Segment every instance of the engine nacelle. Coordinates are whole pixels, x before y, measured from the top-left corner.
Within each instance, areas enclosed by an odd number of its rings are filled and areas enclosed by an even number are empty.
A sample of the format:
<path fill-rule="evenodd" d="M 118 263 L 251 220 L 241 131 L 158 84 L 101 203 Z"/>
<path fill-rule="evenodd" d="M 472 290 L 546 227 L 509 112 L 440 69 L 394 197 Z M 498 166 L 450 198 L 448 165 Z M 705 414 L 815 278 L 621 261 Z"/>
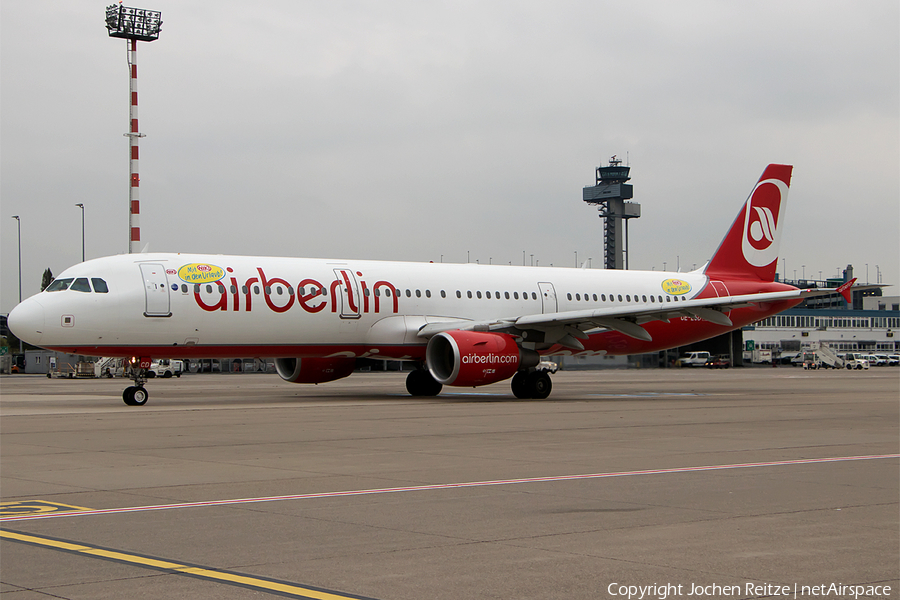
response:
<path fill-rule="evenodd" d="M 275 358 L 275 365 L 276 371 L 281 378 L 288 382 L 313 384 L 331 381 L 349 376 L 353 372 L 356 362 L 354 358 L 329 358 L 306 357 L 302 358 Z"/>
<path fill-rule="evenodd" d="M 519 348 L 513 337 L 507 334 L 465 331 L 455 330 L 436 334 L 429 340 L 426 350 L 426 365 L 433 378 L 441 384 L 455 386 L 474 386 L 490 384 L 510 378 L 519 370 L 537 365 L 540 360 L 539 355 L 533 351 Z"/>

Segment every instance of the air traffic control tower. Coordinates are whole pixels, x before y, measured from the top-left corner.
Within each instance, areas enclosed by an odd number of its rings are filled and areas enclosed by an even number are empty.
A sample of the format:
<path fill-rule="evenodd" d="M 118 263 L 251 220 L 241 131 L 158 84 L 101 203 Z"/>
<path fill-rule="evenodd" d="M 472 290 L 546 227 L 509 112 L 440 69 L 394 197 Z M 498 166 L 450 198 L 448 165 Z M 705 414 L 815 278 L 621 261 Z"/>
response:
<path fill-rule="evenodd" d="M 633 197 L 633 186 L 624 182 L 629 181 L 630 166 L 621 166 L 622 161 L 614 155 L 609 162 L 609 166 L 596 168 L 596 185 L 583 188 L 583 200 L 589 204 L 596 205 L 600 213 L 599 217 L 604 219 L 604 269 L 628 269 L 628 219 L 641 217 L 641 207 L 639 203 L 625 201 Z"/>

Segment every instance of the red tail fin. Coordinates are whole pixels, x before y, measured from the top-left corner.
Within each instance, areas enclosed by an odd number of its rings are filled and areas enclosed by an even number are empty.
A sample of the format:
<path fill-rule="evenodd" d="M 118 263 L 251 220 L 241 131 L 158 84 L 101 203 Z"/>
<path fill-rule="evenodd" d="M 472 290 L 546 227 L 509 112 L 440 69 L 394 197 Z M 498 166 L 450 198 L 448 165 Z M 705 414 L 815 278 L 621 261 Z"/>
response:
<path fill-rule="evenodd" d="M 719 278 L 757 279 L 763 281 L 774 281 L 780 240 L 792 170 L 792 166 L 772 164 L 767 167 L 705 270 L 710 277 Z"/>

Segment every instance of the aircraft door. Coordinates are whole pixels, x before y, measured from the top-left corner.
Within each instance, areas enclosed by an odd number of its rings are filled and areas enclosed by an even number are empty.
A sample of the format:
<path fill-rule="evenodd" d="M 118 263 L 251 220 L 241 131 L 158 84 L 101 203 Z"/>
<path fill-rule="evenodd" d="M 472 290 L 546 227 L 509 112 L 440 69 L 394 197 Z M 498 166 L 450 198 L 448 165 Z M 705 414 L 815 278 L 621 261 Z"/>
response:
<path fill-rule="evenodd" d="M 141 263 L 140 266 L 145 294 L 145 309 L 144 316 L 151 317 L 171 317 L 169 292 L 167 282 L 165 267 L 161 264 Z"/>
<path fill-rule="evenodd" d="M 540 282 L 538 285 L 540 290 L 542 303 L 542 314 L 558 312 L 558 306 L 556 293 L 553 284 L 548 282 Z"/>
<path fill-rule="evenodd" d="M 338 283 L 335 290 L 339 297 L 341 310 L 339 315 L 343 319 L 357 319 L 361 317 L 362 299 L 359 290 L 360 288 L 355 273 L 349 269 L 334 269 L 335 276 Z"/>

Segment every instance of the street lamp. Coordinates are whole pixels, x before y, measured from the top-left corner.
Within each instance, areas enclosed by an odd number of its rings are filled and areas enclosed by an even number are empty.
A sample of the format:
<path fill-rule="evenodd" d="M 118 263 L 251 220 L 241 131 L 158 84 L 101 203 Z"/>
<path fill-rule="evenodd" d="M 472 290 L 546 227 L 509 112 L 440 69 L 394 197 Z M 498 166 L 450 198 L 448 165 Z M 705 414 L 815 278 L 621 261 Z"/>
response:
<path fill-rule="evenodd" d="M 23 302 L 22 301 L 22 291 L 21 268 L 21 236 L 20 217 L 17 215 L 11 217 L 17 220 L 18 248 L 18 269 L 19 303 Z"/>
<path fill-rule="evenodd" d="M 84 207 L 83 203 L 74 204 L 81 209 L 82 217 L 82 262 L 86 261 L 85 260 L 85 224 Z"/>

